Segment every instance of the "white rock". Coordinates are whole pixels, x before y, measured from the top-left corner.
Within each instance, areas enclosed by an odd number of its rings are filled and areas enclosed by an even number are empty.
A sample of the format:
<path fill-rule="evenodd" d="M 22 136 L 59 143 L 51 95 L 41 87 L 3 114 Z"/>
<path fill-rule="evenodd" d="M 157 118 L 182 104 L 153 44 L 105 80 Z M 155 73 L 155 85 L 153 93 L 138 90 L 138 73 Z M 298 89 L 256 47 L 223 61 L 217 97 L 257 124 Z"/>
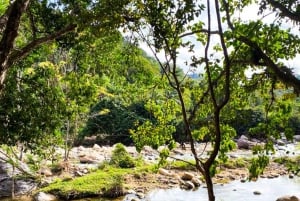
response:
<path fill-rule="evenodd" d="M 159 168 L 158 172 L 162 175 L 167 176 L 171 176 L 171 174 L 168 170 L 161 168 Z"/>
<path fill-rule="evenodd" d="M 189 190 L 196 188 L 195 187 L 195 186 L 191 181 L 187 181 L 182 185 L 184 185 L 183 188 Z"/>
<path fill-rule="evenodd" d="M 45 193 L 44 192 L 41 192 L 37 193 L 34 197 L 35 201 L 56 201 L 58 200 L 54 195 Z"/>
<path fill-rule="evenodd" d="M 93 149 L 96 150 L 100 150 L 101 148 L 98 144 L 94 144 Z"/>

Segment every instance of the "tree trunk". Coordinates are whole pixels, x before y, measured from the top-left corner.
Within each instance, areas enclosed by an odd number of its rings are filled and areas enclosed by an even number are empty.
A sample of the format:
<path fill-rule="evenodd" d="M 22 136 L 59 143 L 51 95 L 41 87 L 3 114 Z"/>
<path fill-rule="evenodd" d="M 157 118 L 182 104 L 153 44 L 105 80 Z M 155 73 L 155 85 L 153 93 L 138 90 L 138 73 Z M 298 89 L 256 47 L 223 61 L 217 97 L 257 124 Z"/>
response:
<path fill-rule="evenodd" d="M 205 176 L 204 174 L 206 185 L 207 185 L 207 189 L 209 201 L 215 201 L 215 197 L 214 192 L 212 179 L 210 175 L 209 169 L 205 169 L 205 174 L 204 172 Z"/>

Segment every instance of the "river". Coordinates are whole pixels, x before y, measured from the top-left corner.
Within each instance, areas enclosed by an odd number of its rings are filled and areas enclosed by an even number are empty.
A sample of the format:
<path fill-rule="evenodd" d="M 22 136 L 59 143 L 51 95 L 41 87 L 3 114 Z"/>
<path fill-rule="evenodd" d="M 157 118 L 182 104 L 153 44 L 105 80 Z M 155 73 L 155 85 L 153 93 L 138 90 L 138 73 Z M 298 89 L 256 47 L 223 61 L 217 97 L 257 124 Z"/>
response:
<path fill-rule="evenodd" d="M 219 201 L 275 201 L 279 197 L 286 195 L 295 195 L 300 198 L 300 178 L 289 179 L 287 176 L 278 177 L 278 178 L 270 179 L 260 179 L 255 182 L 248 182 L 242 183 L 239 181 L 234 181 L 227 184 L 221 185 L 215 185 L 215 190 L 216 200 Z M 195 191 L 187 191 L 176 188 L 175 189 L 161 190 L 162 189 L 155 190 L 151 192 L 147 195 L 147 201 L 207 201 L 207 192 L 205 188 L 200 188 Z M 255 195 L 253 191 L 257 191 L 261 193 L 260 195 Z"/>
<path fill-rule="evenodd" d="M 279 197 L 286 195 L 294 195 L 300 198 L 300 177 L 296 177 L 292 179 L 289 179 L 288 176 L 282 176 L 277 178 L 271 179 L 261 178 L 254 182 L 253 181 L 249 182 L 242 183 L 239 181 L 234 181 L 227 184 L 214 186 L 216 198 L 216 201 L 275 201 Z M 154 190 L 148 193 L 143 201 L 207 201 L 207 193 L 206 188 L 200 188 L 194 191 L 189 191 L 183 190 L 179 188 L 167 189 L 168 190 L 158 189 Z M 127 195 L 126 197 L 113 201 L 131 201 L 134 195 Z M 109 201 L 109 200 L 97 198 L 89 199 L 82 199 L 77 201 Z M 259 196 L 254 194 L 255 191 L 260 192 Z"/>

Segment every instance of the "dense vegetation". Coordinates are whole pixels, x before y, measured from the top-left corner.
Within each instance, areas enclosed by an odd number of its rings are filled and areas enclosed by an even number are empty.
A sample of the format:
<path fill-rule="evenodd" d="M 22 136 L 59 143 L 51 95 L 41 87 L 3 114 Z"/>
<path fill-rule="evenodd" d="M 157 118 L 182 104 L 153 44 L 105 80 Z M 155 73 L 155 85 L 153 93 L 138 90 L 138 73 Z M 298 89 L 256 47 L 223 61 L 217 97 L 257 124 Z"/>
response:
<path fill-rule="evenodd" d="M 0 144 L 20 147 L 46 157 L 54 149 L 44 149 L 59 145 L 65 148 L 65 160 L 68 160 L 68 151 L 75 142 L 79 143 L 87 136 L 97 136 L 98 144 L 114 144 L 118 142 L 134 144 L 140 151 L 145 144 L 157 148 L 162 145 L 167 145 L 161 154 L 162 158 L 167 157 L 170 150 L 174 147 L 175 141 L 190 143 L 196 167 L 203 175 L 208 187 L 209 201 L 215 201 L 211 178 L 217 158 L 226 163 L 227 158 L 225 153 L 234 147 L 233 139 L 243 134 L 262 139 L 266 142 L 266 146 L 260 149 L 258 158 L 253 161 L 258 166 L 267 162 L 266 153 L 273 149 L 272 142 L 283 134 L 290 140 L 300 129 L 300 101 L 299 97 L 300 81 L 293 71 L 294 66 L 286 66 L 288 62 L 299 56 L 300 46 L 300 38 L 289 24 L 299 27 L 299 2 L 294 0 L 275 1 L 271 0 L 249 1 L 226 0 L 216 1 L 168 0 L 164 1 L 123 0 L 118 2 L 107 0 L 99 1 L 81 0 L 76 1 L 18 0 L 12 1 L 4 0 L 0 7 L 0 135 Z M 207 159 L 200 159 L 193 144 L 200 141 L 210 142 L 214 148 Z M 235 14 L 248 10 L 249 5 L 255 5 L 259 18 L 249 20 Z M 138 45 L 146 45 L 153 55 L 147 55 Z M 251 75 L 246 75 L 246 71 L 252 71 Z"/>

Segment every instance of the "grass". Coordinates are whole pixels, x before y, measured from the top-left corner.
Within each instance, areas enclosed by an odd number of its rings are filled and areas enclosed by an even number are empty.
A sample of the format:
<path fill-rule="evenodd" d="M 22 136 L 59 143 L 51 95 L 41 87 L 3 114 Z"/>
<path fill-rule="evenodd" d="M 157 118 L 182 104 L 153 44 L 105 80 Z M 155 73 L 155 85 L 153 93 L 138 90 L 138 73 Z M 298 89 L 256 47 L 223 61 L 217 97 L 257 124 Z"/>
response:
<path fill-rule="evenodd" d="M 101 166 L 101 169 L 96 170 L 89 174 L 81 177 L 77 177 L 70 180 L 59 179 L 48 186 L 41 189 L 38 191 L 46 192 L 54 194 L 63 199 L 73 199 L 77 198 L 98 196 L 107 197 L 117 197 L 123 194 L 122 192 L 126 186 L 123 181 L 124 176 L 128 174 L 136 175 L 139 174 L 153 172 L 153 165 L 145 165 L 141 167 L 133 168 L 119 168 L 111 166 L 106 164 Z"/>
<path fill-rule="evenodd" d="M 135 159 L 130 156 L 123 145 L 118 143 L 113 151 L 112 158 L 109 162 L 105 162 L 99 165 L 99 168 L 87 175 L 81 177 L 69 178 L 71 177 L 59 179 L 48 186 L 44 188 L 40 189 L 40 191 L 52 193 L 65 200 L 73 199 L 77 198 L 97 196 L 108 197 L 114 198 L 123 195 L 125 186 L 124 181 L 124 176 L 130 174 L 137 178 L 141 178 L 141 175 L 146 173 L 156 171 L 155 165 L 145 165 L 139 157 Z"/>
<path fill-rule="evenodd" d="M 226 168 L 232 169 L 239 168 L 243 168 L 248 166 L 249 164 L 249 160 L 248 160 L 245 158 L 237 158 L 235 159 L 231 159 L 227 160 L 224 164 L 221 165 L 224 166 Z"/>
<path fill-rule="evenodd" d="M 117 178 L 123 178 L 121 177 L 131 171 L 128 169 L 120 169 L 111 167 L 106 169 L 96 171 L 84 176 L 73 178 L 75 179 L 65 181 L 60 179 L 46 187 L 41 189 L 40 191 L 53 193 L 57 195 L 62 198 L 70 198 L 71 195 L 74 198 L 78 197 L 93 196 L 105 194 L 107 191 L 113 187 Z"/>
<path fill-rule="evenodd" d="M 166 165 L 163 167 L 169 169 L 188 170 L 196 170 L 195 163 L 195 161 L 187 161 L 187 162 L 179 160 L 175 160 L 173 161 L 168 161 Z"/>
<path fill-rule="evenodd" d="M 287 166 L 288 171 L 295 174 L 296 175 L 298 175 L 300 172 L 300 156 L 295 156 L 297 157 L 282 157 L 274 159 L 274 162 L 284 165 L 286 168 Z"/>
<path fill-rule="evenodd" d="M 120 196 L 125 188 L 130 189 L 130 184 L 124 182 L 125 175 L 131 175 L 135 178 L 142 178 L 143 175 L 148 174 L 155 173 L 157 170 L 157 165 L 155 164 L 148 165 L 144 164 L 134 168 L 120 168 L 115 166 L 108 163 L 104 163 L 99 165 L 99 169 L 81 177 L 77 177 L 70 179 L 58 179 L 52 183 L 48 186 L 40 189 L 39 191 L 46 192 L 53 194 L 65 200 L 81 198 L 86 197 L 93 197 L 97 196 L 102 197 L 116 197 Z M 180 161 L 176 161 L 167 163 L 167 167 L 171 169 L 190 170 L 195 170 L 195 167 L 191 164 Z"/>

